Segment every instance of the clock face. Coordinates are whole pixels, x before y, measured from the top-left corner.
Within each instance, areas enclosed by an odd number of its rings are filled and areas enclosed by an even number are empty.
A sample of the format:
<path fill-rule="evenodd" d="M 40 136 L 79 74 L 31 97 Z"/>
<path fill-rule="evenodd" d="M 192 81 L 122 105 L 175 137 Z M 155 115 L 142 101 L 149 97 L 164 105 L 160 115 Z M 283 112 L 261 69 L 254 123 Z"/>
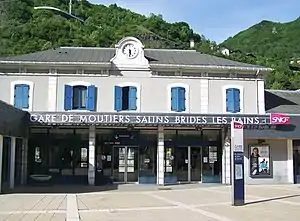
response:
<path fill-rule="evenodd" d="M 128 58 L 135 58 L 138 54 L 138 48 L 133 44 L 130 43 L 126 44 L 123 48 L 122 53 Z"/>

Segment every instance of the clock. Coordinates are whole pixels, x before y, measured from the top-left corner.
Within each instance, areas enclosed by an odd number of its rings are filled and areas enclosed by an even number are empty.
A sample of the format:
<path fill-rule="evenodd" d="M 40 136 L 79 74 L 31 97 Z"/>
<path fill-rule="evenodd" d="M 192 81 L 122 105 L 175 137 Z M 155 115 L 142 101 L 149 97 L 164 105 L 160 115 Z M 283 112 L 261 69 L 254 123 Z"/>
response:
<path fill-rule="evenodd" d="M 133 44 L 131 43 L 129 43 L 125 45 L 124 46 L 122 50 L 122 52 L 126 57 L 131 59 L 136 57 L 138 54 L 138 48 Z"/>

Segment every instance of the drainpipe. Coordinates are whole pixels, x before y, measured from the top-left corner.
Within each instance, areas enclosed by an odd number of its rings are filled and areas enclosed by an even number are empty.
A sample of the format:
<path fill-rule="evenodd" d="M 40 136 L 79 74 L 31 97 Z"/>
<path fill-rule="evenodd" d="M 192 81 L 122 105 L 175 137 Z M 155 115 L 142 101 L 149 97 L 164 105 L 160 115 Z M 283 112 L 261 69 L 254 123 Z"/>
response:
<path fill-rule="evenodd" d="M 258 83 L 258 79 L 257 78 L 259 74 L 260 70 L 257 70 L 255 75 L 256 77 L 255 81 L 256 83 L 256 98 L 257 102 L 256 103 L 257 109 L 257 113 L 260 114 L 259 111 L 259 96 Z"/>

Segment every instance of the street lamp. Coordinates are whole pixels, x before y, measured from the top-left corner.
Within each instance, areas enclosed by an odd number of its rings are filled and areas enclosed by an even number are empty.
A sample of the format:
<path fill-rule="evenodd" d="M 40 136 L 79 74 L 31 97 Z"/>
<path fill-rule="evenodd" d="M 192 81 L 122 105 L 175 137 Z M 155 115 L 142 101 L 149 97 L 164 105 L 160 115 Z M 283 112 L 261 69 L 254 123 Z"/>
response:
<path fill-rule="evenodd" d="M 72 0 L 69 0 L 69 12 L 62 10 L 61 9 L 49 6 L 40 6 L 34 7 L 34 9 L 39 10 L 39 9 L 44 10 L 52 10 L 57 12 L 68 18 L 74 19 L 79 21 L 84 24 L 85 22 L 84 20 L 72 14 Z"/>

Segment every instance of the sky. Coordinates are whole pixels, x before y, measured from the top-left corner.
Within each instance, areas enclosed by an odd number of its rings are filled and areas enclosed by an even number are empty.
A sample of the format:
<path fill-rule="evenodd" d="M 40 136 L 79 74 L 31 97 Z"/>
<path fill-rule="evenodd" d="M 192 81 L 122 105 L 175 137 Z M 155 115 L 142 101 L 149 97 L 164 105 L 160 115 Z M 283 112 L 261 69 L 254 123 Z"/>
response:
<path fill-rule="evenodd" d="M 218 43 L 220 43 L 227 39 L 228 37 L 233 36 L 239 32 L 246 29 L 255 24 L 263 20 L 269 20 L 277 22 L 288 22 L 300 17 L 300 0 L 184 0 L 114 0 L 88 0 L 93 3 L 108 5 L 116 3 L 118 6 L 130 9 L 135 12 L 147 15 L 151 13 L 158 14 L 162 14 L 164 19 L 169 22 L 186 21 L 194 31 L 205 36 L 207 38 Z"/>

